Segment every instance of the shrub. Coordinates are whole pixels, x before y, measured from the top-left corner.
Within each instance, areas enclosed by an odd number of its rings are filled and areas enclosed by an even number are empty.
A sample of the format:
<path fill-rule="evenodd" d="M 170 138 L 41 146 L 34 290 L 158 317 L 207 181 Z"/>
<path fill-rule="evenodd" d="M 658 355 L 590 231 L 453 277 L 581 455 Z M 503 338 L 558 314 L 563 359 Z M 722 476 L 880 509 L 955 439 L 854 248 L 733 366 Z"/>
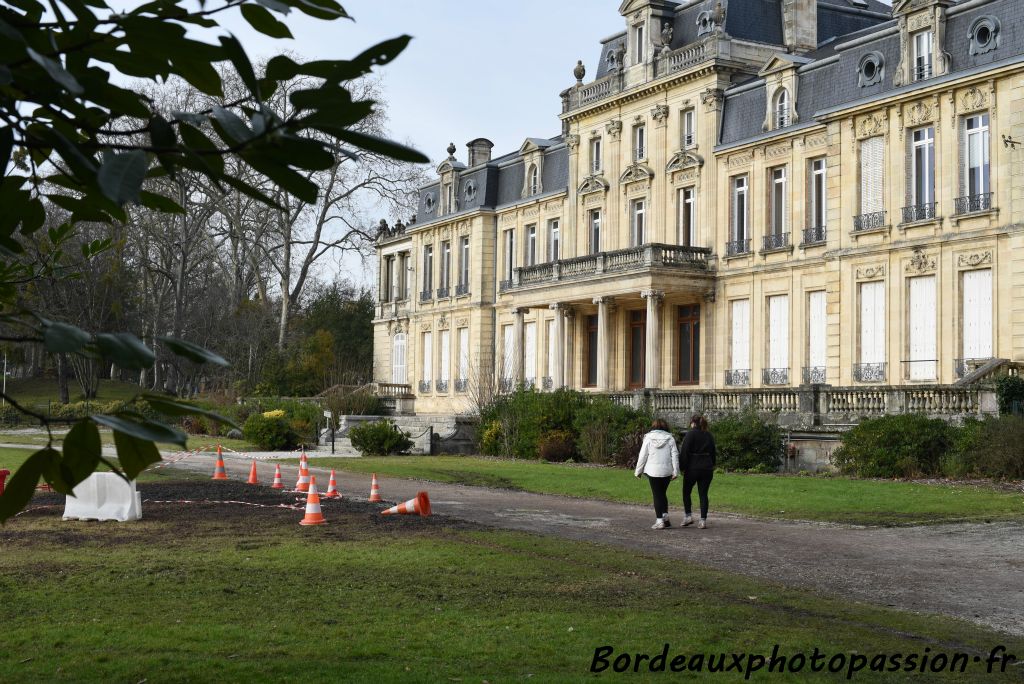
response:
<path fill-rule="evenodd" d="M 643 435 L 649 427 L 652 418 L 646 413 L 624 406 L 619 405 L 604 397 L 598 397 L 577 412 L 574 426 L 578 434 L 577 451 L 586 462 L 627 466 L 631 461 L 635 465 Z"/>
<path fill-rule="evenodd" d="M 261 413 L 252 413 L 245 422 L 243 428 L 243 434 L 246 439 L 263 449 L 275 451 L 293 449 L 297 444 L 296 434 L 291 431 L 287 419 L 283 417 L 268 417 Z"/>
<path fill-rule="evenodd" d="M 384 411 L 383 405 L 378 397 L 369 391 L 362 390 L 346 393 L 333 393 L 326 398 L 326 406 L 334 416 L 350 415 L 367 416 L 374 416 L 383 415 Z"/>
<path fill-rule="evenodd" d="M 940 419 L 931 419 L 919 414 L 904 414 L 865 420 L 842 436 L 842 445 L 832 453 L 833 462 L 843 473 L 866 477 L 911 477 L 923 475 L 934 475 L 939 472 L 943 455 L 947 453 L 953 444 L 954 429 Z"/>
<path fill-rule="evenodd" d="M 20 424 L 23 416 L 19 411 L 9 404 L 0 405 L 0 426 L 7 427 L 14 427 Z"/>
<path fill-rule="evenodd" d="M 207 422 L 204 417 L 189 415 L 181 418 L 180 425 L 185 432 L 190 435 L 209 435 Z"/>
<path fill-rule="evenodd" d="M 1024 410 L 1024 377 L 1018 376 L 1005 376 L 998 379 L 996 386 L 996 391 L 1000 413 L 1003 414 L 1009 414 L 1013 412 L 1015 407 L 1020 407 L 1016 410 Z"/>
<path fill-rule="evenodd" d="M 776 472 L 781 465 L 783 454 L 783 433 L 779 425 L 762 420 L 753 409 L 749 409 L 735 416 L 730 416 L 711 423 L 709 428 L 715 440 L 717 455 L 717 466 L 726 470 L 742 470 L 758 472 Z"/>
<path fill-rule="evenodd" d="M 349 437 L 353 446 L 364 456 L 381 456 L 404 453 L 408 451 L 413 445 L 408 433 L 403 432 L 387 419 L 382 421 L 369 422 L 354 426 L 349 431 Z"/>
<path fill-rule="evenodd" d="M 949 478 L 962 478 L 978 474 L 978 466 L 975 454 L 977 445 L 981 437 L 984 423 L 975 419 L 967 419 L 960 428 L 950 427 L 951 445 L 949 449 L 940 459 L 939 470 L 942 475 Z"/>
<path fill-rule="evenodd" d="M 969 453 L 975 464 L 978 473 L 984 476 L 999 479 L 1024 479 L 1024 417 L 1012 416 L 1002 416 L 998 418 L 991 418 L 983 423 Z"/>
<path fill-rule="evenodd" d="M 501 446 L 502 440 L 500 423 L 496 420 L 483 424 L 480 430 L 478 439 L 481 453 L 492 456 L 497 456 L 501 454 Z"/>
<path fill-rule="evenodd" d="M 570 432 L 562 430 L 551 430 L 541 436 L 538 446 L 539 457 L 543 460 L 553 462 L 564 462 L 573 458 L 575 454 L 575 446 L 573 436 Z"/>

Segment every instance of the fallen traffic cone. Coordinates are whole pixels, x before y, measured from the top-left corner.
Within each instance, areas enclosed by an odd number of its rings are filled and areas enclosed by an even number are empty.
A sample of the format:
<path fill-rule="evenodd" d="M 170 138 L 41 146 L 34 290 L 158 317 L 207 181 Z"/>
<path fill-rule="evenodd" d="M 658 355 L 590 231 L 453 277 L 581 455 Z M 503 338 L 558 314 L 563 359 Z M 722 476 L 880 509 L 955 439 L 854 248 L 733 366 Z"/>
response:
<path fill-rule="evenodd" d="M 376 474 L 374 472 L 372 475 L 371 490 L 370 496 L 368 500 L 370 502 L 379 502 L 383 501 L 381 496 Z"/>
<path fill-rule="evenodd" d="M 338 490 L 336 481 L 335 470 L 332 468 L 330 476 L 328 489 L 324 496 L 327 498 L 342 498 L 342 496 Z"/>
<path fill-rule="evenodd" d="M 247 479 L 247 484 L 252 485 L 260 485 L 258 478 L 256 461 L 253 459 L 248 480 Z"/>
<path fill-rule="evenodd" d="M 300 462 L 300 468 L 298 477 L 295 488 L 295 491 L 304 493 L 309 491 L 311 477 L 308 469 L 305 463 Z"/>
<path fill-rule="evenodd" d="M 300 521 L 299 525 L 319 525 L 327 523 L 322 514 L 320 503 L 320 498 L 316 486 L 315 477 L 311 477 L 309 487 L 304 519 Z"/>
<path fill-rule="evenodd" d="M 0 496 L 2 496 L 4 492 L 6 478 L 10 475 L 10 471 L 6 469 L 0 469 Z"/>
<path fill-rule="evenodd" d="M 423 517 L 431 515 L 431 508 L 429 498 L 427 492 L 419 492 L 416 497 L 404 503 L 395 506 L 382 512 L 382 515 L 403 514 L 418 514 Z"/>
<path fill-rule="evenodd" d="M 216 480 L 225 480 L 229 479 L 226 472 L 222 451 L 219 445 L 217 447 L 217 459 L 214 473 L 211 479 Z"/>
<path fill-rule="evenodd" d="M 281 472 L 280 465 L 277 464 L 274 478 L 273 483 L 271 487 L 273 489 L 284 489 Z"/>

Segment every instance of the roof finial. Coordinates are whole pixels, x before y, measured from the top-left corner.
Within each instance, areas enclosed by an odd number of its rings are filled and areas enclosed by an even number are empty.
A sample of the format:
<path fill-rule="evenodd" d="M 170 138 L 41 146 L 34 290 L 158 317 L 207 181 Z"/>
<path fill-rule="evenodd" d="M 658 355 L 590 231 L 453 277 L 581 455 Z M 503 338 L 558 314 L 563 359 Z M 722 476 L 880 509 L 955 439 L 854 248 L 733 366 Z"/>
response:
<path fill-rule="evenodd" d="M 454 160 L 455 158 L 454 156 L 457 149 L 452 141 L 447 148 L 448 155 L 450 160 Z"/>
<path fill-rule="evenodd" d="M 582 60 L 578 60 L 578 62 L 573 72 L 578 84 L 582 84 L 583 80 L 586 75 L 586 70 Z"/>

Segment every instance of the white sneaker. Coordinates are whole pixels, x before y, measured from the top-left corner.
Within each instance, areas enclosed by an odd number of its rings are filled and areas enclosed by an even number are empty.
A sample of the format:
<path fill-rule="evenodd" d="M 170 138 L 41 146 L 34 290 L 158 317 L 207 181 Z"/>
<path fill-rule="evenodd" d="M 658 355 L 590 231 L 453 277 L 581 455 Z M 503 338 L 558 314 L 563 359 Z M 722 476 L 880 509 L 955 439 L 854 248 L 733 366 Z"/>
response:
<path fill-rule="evenodd" d="M 666 526 L 664 519 L 657 519 L 655 523 L 652 525 L 651 529 L 664 529 Z"/>
<path fill-rule="evenodd" d="M 687 515 L 684 519 L 682 526 L 687 526 L 692 525 L 694 521 L 693 520 L 691 516 Z"/>
<path fill-rule="evenodd" d="M 706 523 L 706 519 L 701 518 L 698 524 L 698 528 L 701 529 L 706 529 L 707 525 Z"/>
<path fill-rule="evenodd" d="M 668 515 L 663 516 L 664 527 L 666 528 L 670 528 L 671 524 Z"/>

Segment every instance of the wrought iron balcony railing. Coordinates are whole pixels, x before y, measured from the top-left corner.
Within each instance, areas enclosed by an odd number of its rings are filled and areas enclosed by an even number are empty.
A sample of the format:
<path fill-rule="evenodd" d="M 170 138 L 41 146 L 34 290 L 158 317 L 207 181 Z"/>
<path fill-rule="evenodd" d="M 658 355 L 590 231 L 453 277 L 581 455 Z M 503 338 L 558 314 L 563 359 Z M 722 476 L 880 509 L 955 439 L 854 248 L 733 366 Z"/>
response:
<path fill-rule="evenodd" d="M 553 380 L 550 376 L 546 376 L 542 378 L 542 390 L 553 390 Z"/>
<path fill-rule="evenodd" d="M 440 393 L 447 393 L 449 388 L 449 382 L 446 380 L 437 380 L 435 383 L 436 391 Z"/>
<path fill-rule="evenodd" d="M 751 253 L 751 239 L 745 239 L 741 240 L 730 241 L 726 243 L 726 256 L 736 256 Z"/>
<path fill-rule="evenodd" d="M 934 202 L 930 203 L 907 206 L 902 208 L 902 215 L 903 223 L 911 223 L 921 221 L 932 220 L 936 218 L 937 203 Z"/>
<path fill-rule="evenodd" d="M 887 212 L 882 211 L 859 215 L 854 217 L 854 232 L 858 232 L 882 228 L 886 226 L 886 216 Z"/>
<path fill-rule="evenodd" d="M 444 299 L 449 298 L 450 294 L 450 287 L 444 287 L 436 289 L 436 299 Z"/>
<path fill-rule="evenodd" d="M 536 382 L 536 378 L 532 377 L 526 377 L 523 384 L 524 388 L 529 389 L 534 389 Z"/>
<path fill-rule="evenodd" d="M 825 226 L 817 226 L 804 229 L 803 234 L 803 245 L 815 245 L 825 243 L 827 239 L 827 230 Z"/>
<path fill-rule="evenodd" d="M 814 367 L 803 367 L 803 384 L 827 384 L 827 372 L 826 367 L 816 366 Z"/>
<path fill-rule="evenodd" d="M 987 211 L 991 210 L 992 206 L 992 193 L 985 193 L 955 198 L 954 202 L 955 214 L 959 216 L 972 213 Z"/>
<path fill-rule="evenodd" d="M 461 283 L 456 286 L 456 297 L 464 296 L 469 294 L 469 283 Z"/>
<path fill-rule="evenodd" d="M 454 382 L 454 389 L 456 393 L 465 393 L 468 388 L 468 380 L 464 378 L 462 379 L 456 379 Z"/>
<path fill-rule="evenodd" d="M 508 278 L 507 280 L 503 280 L 499 282 L 499 291 L 503 292 L 512 288 L 513 284 L 513 280 Z"/>
<path fill-rule="evenodd" d="M 862 363 L 853 365 L 853 377 L 856 382 L 884 382 L 886 379 L 886 362 L 879 363 Z"/>
<path fill-rule="evenodd" d="M 790 246 L 790 233 L 776 233 L 763 236 L 763 250 L 767 251 L 781 249 L 785 248 Z"/>
<path fill-rule="evenodd" d="M 914 81 L 921 81 L 932 77 L 933 71 L 931 63 L 926 63 L 915 67 L 913 70 Z"/>
<path fill-rule="evenodd" d="M 433 294 L 431 290 L 425 290 L 420 292 L 420 302 L 428 302 L 432 300 L 432 296 Z"/>
<path fill-rule="evenodd" d="M 432 384 L 430 380 L 421 380 L 419 383 L 419 392 L 422 394 L 428 394 L 431 392 L 431 388 Z"/>
<path fill-rule="evenodd" d="M 750 369 L 742 369 L 740 370 L 725 370 L 725 386 L 749 386 L 750 382 Z"/>
<path fill-rule="evenodd" d="M 762 383 L 765 385 L 789 385 L 789 368 L 766 368 L 762 370 Z"/>

